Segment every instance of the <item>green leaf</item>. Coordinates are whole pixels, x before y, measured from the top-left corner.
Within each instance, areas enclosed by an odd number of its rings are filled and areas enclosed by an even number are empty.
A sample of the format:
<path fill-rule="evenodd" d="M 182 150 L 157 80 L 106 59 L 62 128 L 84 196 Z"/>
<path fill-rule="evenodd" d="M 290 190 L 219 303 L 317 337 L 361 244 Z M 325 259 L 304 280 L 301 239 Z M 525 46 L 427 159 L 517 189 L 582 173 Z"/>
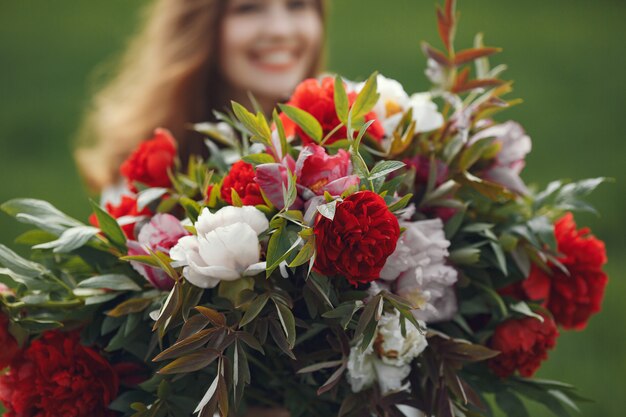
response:
<path fill-rule="evenodd" d="M 333 361 L 330 361 L 318 363 L 302 368 L 297 371 L 297 375 L 298 374 L 310 373 L 318 371 L 322 369 L 333 368 L 339 366 L 343 363 L 343 360 L 337 360 Z"/>
<path fill-rule="evenodd" d="M 114 308 L 106 313 L 109 317 L 120 317 L 134 313 L 142 312 L 152 304 L 152 300 L 144 298 L 132 298 L 125 301 L 118 305 Z"/>
<path fill-rule="evenodd" d="M 508 275 L 507 266 L 505 255 L 503 250 L 500 244 L 492 241 L 493 242 L 489 242 L 489 245 L 495 254 L 498 265 L 498 267 L 506 277 Z"/>
<path fill-rule="evenodd" d="M 142 191 L 138 194 L 137 199 L 137 209 L 140 211 L 150 204 L 159 199 L 169 191 L 167 188 L 153 187 L 154 188 L 149 188 Z"/>
<path fill-rule="evenodd" d="M 542 322 L 544 321 L 544 317 L 532 311 L 526 302 L 521 301 L 516 303 L 509 306 L 511 310 L 523 315 L 526 316 L 535 318 Z"/>
<path fill-rule="evenodd" d="M 250 305 L 241 320 L 239 324 L 239 328 L 241 328 L 254 320 L 260 313 L 263 309 L 267 303 L 269 299 L 269 295 L 265 293 L 260 295 L 252 301 Z"/>
<path fill-rule="evenodd" d="M 458 134 L 451 139 L 446 145 L 443 152 L 443 158 L 447 165 L 449 165 L 455 157 L 456 157 L 463 147 L 464 143 L 464 138 L 462 134 Z"/>
<path fill-rule="evenodd" d="M 273 121 L 279 136 L 280 144 L 281 147 L 280 151 L 280 158 L 284 157 L 288 152 L 288 147 L 286 135 L 284 129 L 284 125 L 277 112 L 274 108 L 272 115 Z"/>
<path fill-rule="evenodd" d="M 23 258 L 4 245 L 0 244 L 0 264 L 3 265 L 15 273 L 30 278 L 36 278 L 49 272 L 43 265 L 27 260 Z"/>
<path fill-rule="evenodd" d="M 16 238 L 14 242 L 18 244 L 23 245 L 33 246 L 38 244 L 50 242 L 57 239 L 58 235 L 42 230 L 38 229 L 34 229 L 23 233 Z"/>
<path fill-rule="evenodd" d="M 95 276 L 82 281 L 78 284 L 77 288 L 83 288 L 106 289 L 118 291 L 140 291 L 141 287 L 128 277 L 124 275 L 116 274 L 107 274 L 105 275 Z"/>
<path fill-rule="evenodd" d="M 333 222 L 336 211 L 337 205 L 338 204 L 337 200 L 333 200 L 332 202 L 318 206 L 317 211 L 323 216 Z"/>
<path fill-rule="evenodd" d="M 283 223 L 271 236 L 268 245 L 266 260 L 267 261 L 266 274 L 269 277 L 274 270 L 279 266 L 281 262 L 285 261 L 298 246 L 302 240 L 298 235 L 285 226 L 285 219 L 279 219 Z"/>
<path fill-rule="evenodd" d="M 159 262 L 152 256 L 148 255 L 131 255 L 133 256 L 128 256 L 120 257 L 119 259 L 123 261 L 133 261 L 148 265 L 148 266 L 160 268 L 161 266 Z"/>
<path fill-rule="evenodd" d="M 342 78 L 338 74 L 335 78 L 334 89 L 334 98 L 336 113 L 340 121 L 346 124 L 348 120 L 349 107 L 349 103 L 348 98 Z"/>
<path fill-rule="evenodd" d="M 294 346 L 296 338 L 295 319 L 289 307 L 282 303 L 274 300 L 278 315 L 283 329 L 288 342 L 289 347 L 291 350 Z"/>
<path fill-rule="evenodd" d="M 388 161 L 382 161 L 378 162 L 370 172 L 369 179 L 370 181 L 381 177 L 384 177 L 390 173 L 402 168 L 407 164 L 399 161 L 392 161 L 386 160 Z"/>
<path fill-rule="evenodd" d="M 497 405 L 504 411 L 505 415 L 509 417 L 528 417 L 529 415 L 526 409 L 524 404 L 519 397 L 507 390 L 497 391 L 495 397 Z"/>
<path fill-rule="evenodd" d="M 354 339 L 358 339 L 364 332 L 371 322 L 377 323 L 378 319 L 377 317 L 377 313 L 381 308 L 383 301 L 382 295 L 378 293 L 378 295 L 369 300 L 364 309 L 359 319 L 354 335 Z"/>
<path fill-rule="evenodd" d="M 20 326 L 25 329 L 32 333 L 40 333 L 45 331 L 63 327 L 62 323 L 57 321 L 31 318 L 26 318 L 19 321 Z"/>
<path fill-rule="evenodd" d="M 397 201 L 392 204 L 388 207 L 389 211 L 394 212 L 405 208 L 409 203 L 413 197 L 413 194 L 407 194 Z"/>
<path fill-rule="evenodd" d="M 43 230 L 47 231 L 56 235 L 60 235 L 65 230 L 73 227 L 84 226 L 84 224 L 63 213 L 46 201 L 34 199 L 13 199 L 6 202 L 0 206 L 1 209 L 21 222 L 34 224 Z"/>
<path fill-rule="evenodd" d="M 194 224 L 196 222 L 202 210 L 201 206 L 195 201 L 187 197 L 182 196 L 179 200 L 180 205 L 184 208 L 187 216 Z"/>
<path fill-rule="evenodd" d="M 314 256 L 316 249 L 315 240 L 316 239 L 312 238 L 307 240 L 305 244 L 293 260 L 289 265 L 289 267 L 294 268 L 304 264 L 310 260 Z"/>
<path fill-rule="evenodd" d="M 233 110 L 237 118 L 252 135 L 252 139 L 271 147 L 271 132 L 264 118 L 257 117 L 240 104 L 233 101 L 232 104 Z"/>
<path fill-rule="evenodd" d="M 242 157 L 242 160 L 250 164 L 255 165 L 259 165 L 268 163 L 272 163 L 276 162 L 274 158 L 270 155 L 266 153 L 256 153 L 258 154 L 253 154 L 247 155 Z"/>
<path fill-rule="evenodd" d="M 352 120 L 359 119 L 369 113 L 376 104 L 380 96 L 377 90 L 377 72 L 374 72 L 368 79 L 362 89 L 359 93 L 350 111 Z"/>
<path fill-rule="evenodd" d="M 540 217 L 536 217 L 530 220 L 527 224 L 530 231 L 540 238 L 542 242 L 548 245 L 552 250 L 557 251 L 557 245 L 556 238 L 554 232 L 554 227 L 550 220 L 544 216 Z"/>
<path fill-rule="evenodd" d="M 50 242 L 40 244 L 33 246 L 33 249 L 52 249 L 54 253 L 67 253 L 75 250 L 83 246 L 100 231 L 98 228 L 87 226 L 79 226 L 64 230 L 58 239 Z"/>
<path fill-rule="evenodd" d="M 323 134 L 323 130 L 318 120 L 308 112 L 292 106 L 284 104 L 279 104 L 280 109 L 306 133 L 310 137 L 317 143 L 321 141 Z"/>
<path fill-rule="evenodd" d="M 105 236 L 117 247 L 125 251 L 126 249 L 126 236 L 117 222 L 112 216 L 92 200 L 91 203 L 93 209 L 96 215 L 100 229 Z"/>
<path fill-rule="evenodd" d="M 495 140 L 494 138 L 486 138 L 478 141 L 473 144 L 462 153 L 459 163 L 459 168 L 461 171 L 465 171 L 472 167 L 491 146 Z"/>
<path fill-rule="evenodd" d="M 363 179 L 367 179 L 369 176 L 369 170 L 366 164 L 361 155 L 357 152 L 353 150 L 355 148 L 351 148 L 351 160 L 353 167 L 354 173 Z"/>

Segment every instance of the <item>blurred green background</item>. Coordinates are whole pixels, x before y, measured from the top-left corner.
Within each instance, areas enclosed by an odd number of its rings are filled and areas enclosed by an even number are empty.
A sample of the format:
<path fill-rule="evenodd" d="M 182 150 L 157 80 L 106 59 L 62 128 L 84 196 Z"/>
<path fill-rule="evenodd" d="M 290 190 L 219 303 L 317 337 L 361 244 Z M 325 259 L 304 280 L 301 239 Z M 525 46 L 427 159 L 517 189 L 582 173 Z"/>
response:
<path fill-rule="evenodd" d="M 626 122 L 626 95 L 624 42 L 626 38 L 626 2 L 615 0 L 528 0 L 523 1 L 461 0 L 457 3 L 462 15 L 457 47 L 469 47 L 476 32 L 485 32 L 487 45 L 505 48 L 493 62 L 509 64 L 508 78 L 515 80 L 515 94 L 526 102 L 502 116 L 521 121 L 535 142 L 525 172 L 526 181 L 544 186 L 554 178 L 615 177 L 616 182 L 602 187 L 590 200 L 601 212 L 603 217 L 577 216 L 578 222 L 591 226 L 595 234 L 606 241 L 610 259 L 607 269 L 610 279 L 603 312 L 592 319 L 585 333 L 565 332 L 538 376 L 572 383 L 596 402 L 581 405 L 583 417 L 623 417 L 626 412 L 626 316 L 621 307 L 626 301 L 626 283 L 621 273 L 626 272 L 626 259 L 620 255 L 626 250 L 625 226 L 626 202 Z M 138 21 L 139 11 L 147 1 L 111 0 L 96 2 L 81 0 L 0 0 L 0 201 L 25 196 L 49 200 L 66 213 L 84 219 L 89 213 L 85 192 L 71 156 L 74 135 L 91 90 L 93 74 L 117 56 Z M 374 70 L 401 81 L 411 93 L 429 88 L 423 73 L 425 63 L 418 44 L 423 39 L 439 46 L 434 15 L 434 1 L 412 0 L 334 0 L 329 27 L 329 69 L 351 78 L 364 78 Z M 0 214 L 0 241 L 6 244 L 27 228 Z M 542 407 L 532 407 L 532 417 L 549 416 Z"/>

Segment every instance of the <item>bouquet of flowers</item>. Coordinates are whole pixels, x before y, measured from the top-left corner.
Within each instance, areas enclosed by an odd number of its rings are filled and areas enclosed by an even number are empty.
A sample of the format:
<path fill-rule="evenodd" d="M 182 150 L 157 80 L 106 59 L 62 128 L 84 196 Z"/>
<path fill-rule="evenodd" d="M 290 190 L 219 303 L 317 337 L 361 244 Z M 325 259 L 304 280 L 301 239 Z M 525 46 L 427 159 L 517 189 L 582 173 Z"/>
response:
<path fill-rule="evenodd" d="M 232 112 L 215 114 L 218 121 L 194 126 L 206 136 L 211 158 L 194 157 L 183 167 L 176 157 L 176 141 L 161 128 L 120 167 L 129 191 L 102 207 L 94 203 L 89 226 L 36 199 L 15 199 L 1 206 L 5 212 L 37 228 L 17 238 L 33 248 L 30 261 L 0 244 L 0 370 L 0 397 L 10 417 L 45 416 L 232 416 L 252 406 L 281 406 L 293 416 L 490 416 L 495 405 L 511 416 L 528 416 L 521 398 L 538 401 L 562 417 L 582 399 L 569 384 L 531 378 L 553 348 L 560 330 L 581 330 L 600 307 L 607 278 L 602 268 L 606 260 L 604 244 L 585 229 L 578 229 L 570 212 L 594 210 L 581 199 L 605 180 L 553 181 L 542 191 L 527 187 L 519 176 L 532 143 L 518 122 L 496 122 L 495 115 L 518 102 L 504 98 L 512 84 L 499 78 L 505 67 L 490 67 L 488 57 L 500 50 L 484 46 L 480 35 L 471 49 L 455 51 L 453 44 L 457 18 L 452 0 L 436 10 L 443 51 L 423 43 L 432 91 L 409 96 L 398 82 L 375 74 L 361 84 L 330 76 L 303 81 L 270 120 L 233 102 Z"/>

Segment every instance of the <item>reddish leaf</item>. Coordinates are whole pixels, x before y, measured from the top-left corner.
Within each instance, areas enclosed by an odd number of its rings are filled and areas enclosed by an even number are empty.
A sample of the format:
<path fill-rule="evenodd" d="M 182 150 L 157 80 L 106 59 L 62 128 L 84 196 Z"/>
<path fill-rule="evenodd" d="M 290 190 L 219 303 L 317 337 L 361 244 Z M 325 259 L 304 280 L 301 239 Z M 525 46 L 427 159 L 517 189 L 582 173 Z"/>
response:
<path fill-rule="evenodd" d="M 318 389 L 317 394 L 318 396 L 330 390 L 340 382 L 340 378 L 343 374 L 347 367 L 347 362 L 344 362 L 331 376 L 325 383 L 323 386 Z"/>
<path fill-rule="evenodd" d="M 209 339 L 212 333 L 218 329 L 212 328 L 210 329 L 202 330 L 191 336 L 176 343 L 167 349 L 163 351 L 152 360 L 156 362 L 169 359 L 186 354 L 195 350 L 205 344 Z"/>
<path fill-rule="evenodd" d="M 456 66 L 459 66 L 477 59 L 486 57 L 492 55 L 501 51 L 501 48 L 485 47 L 481 48 L 473 48 L 460 51 L 455 56 L 454 62 Z"/>
<path fill-rule="evenodd" d="M 204 350 L 189 354 L 177 359 L 163 367 L 157 372 L 160 374 L 166 374 L 187 373 L 197 371 L 206 367 L 212 363 L 220 354 L 219 352 L 213 349 L 202 349 Z"/>
<path fill-rule="evenodd" d="M 504 81 L 496 79 L 481 79 L 479 80 L 472 80 L 462 85 L 455 86 L 452 91 L 457 94 L 479 88 L 492 87 L 498 86 L 499 85 L 503 85 Z"/>
<path fill-rule="evenodd" d="M 225 326 L 226 322 L 226 318 L 225 318 L 224 314 L 220 313 L 213 309 L 201 306 L 198 306 L 194 308 L 208 319 L 213 325 L 217 327 L 221 327 Z"/>
<path fill-rule="evenodd" d="M 434 48 L 426 42 L 422 42 L 421 46 L 424 54 L 428 57 L 434 60 L 441 65 L 448 67 L 452 66 L 449 60 L 441 51 Z"/>

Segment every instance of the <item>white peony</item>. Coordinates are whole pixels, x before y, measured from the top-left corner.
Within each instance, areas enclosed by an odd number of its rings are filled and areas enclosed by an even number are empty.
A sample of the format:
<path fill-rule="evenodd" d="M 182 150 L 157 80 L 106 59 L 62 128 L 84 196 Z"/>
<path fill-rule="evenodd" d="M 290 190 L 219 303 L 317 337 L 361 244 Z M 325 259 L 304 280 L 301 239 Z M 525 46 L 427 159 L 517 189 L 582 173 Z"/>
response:
<path fill-rule="evenodd" d="M 387 260 L 379 278 L 388 281 L 393 281 L 394 292 L 410 301 L 417 307 L 413 312 L 415 317 L 426 322 L 432 322 L 448 320 L 456 313 L 457 307 L 456 297 L 453 287 L 459 277 L 456 270 L 446 264 L 450 242 L 446 239 L 441 218 L 414 222 L 401 222 L 400 225 L 406 229 L 400 237 L 395 251 Z"/>
<path fill-rule="evenodd" d="M 520 174 L 525 165 L 525 158 L 532 148 L 532 142 L 530 138 L 519 123 L 513 121 L 510 121 L 489 127 L 479 132 L 470 139 L 468 146 L 478 141 L 486 138 L 493 137 L 500 146 L 500 150 L 496 156 L 494 164 L 485 171 L 485 179 L 500 184 L 513 191 L 520 194 L 528 194 L 528 190 L 522 179 L 520 178 Z"/>
<path fill-rule="evenodd" d="M 170 251 L 170 256 L 174 261 L 173 266 L 184 266 L 183 275 L 192 284 L 202 288 L 213 288 L 218 285 L 220 281 L 233 281 L 245 276 L 257 274 L 265 269 L 265 262 L 260 262 L 260 249 L 258 235 L 269 228 L 269 223 L 262 212 L 251 206 L 237 207 L 228 206 L 219 210 L 214 214 L 205 208 L 194 225 L 198 236 L 187 236 L 180 239 L 176 245 Z"/>
<path fill-rule="evenodd" d="M 406 324 L 406 337 L 401 336 L 400 315 L 397 310 L 392 313 L 384 313 L 378 324 L 377 334 L 372 343 L 363 351 L 358 347 L 352 347 L 350 354 L 347 367 L 348 371 L 347 377 L 353 392 L 358 392 L 371 386 L 374 382 L 378 382 L 381 390 L 385 393 L 402 390 L 406 388 L 404 381 L 410 372 L 410 364 L 427 347 L 427 341 L 421 331 L 410 324 Z"/>
<path fill-rule="evenodd" d="M 377 77 L 377 91 L 381 95 L 373 110 L 377 118 L 381 123 L 388 138 L 392 134 L 405 113 L 411 108 L 413 109 L 413 119 L 416 123 L 416 132 L 427 132 L 439 128 L 443 123 L 443 117 L 437 110 L 436 104 L 432 102 L 430 93 L 420 93 L 409 96 L 399 82 L 379 74 Z M 358 92 L 362 89 L 365 83 L 360 83 L 354 88 Z"/>
<path fill-rule="evenodd" d="M 438 112 L 437 105 L 432 100 L 432 95 L 429 93 L 415 93 L 410 98 L 410 105 L 413 111 L 413 119 L 416 123 L 416 132 L 428 132 L 439 128 L 443 125 L 444 121 L 443 115 Z"/>

